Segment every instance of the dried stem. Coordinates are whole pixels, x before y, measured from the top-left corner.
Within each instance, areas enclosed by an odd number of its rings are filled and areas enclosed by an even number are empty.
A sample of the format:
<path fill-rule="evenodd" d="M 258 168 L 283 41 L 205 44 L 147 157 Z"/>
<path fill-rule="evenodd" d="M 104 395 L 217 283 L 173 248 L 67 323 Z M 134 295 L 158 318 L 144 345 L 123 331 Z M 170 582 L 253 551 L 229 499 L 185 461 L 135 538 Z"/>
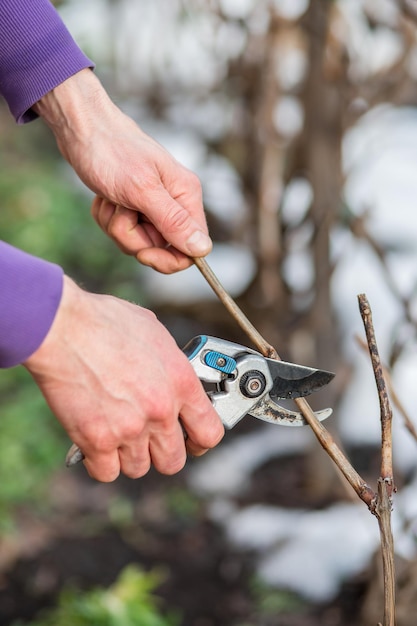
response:
<path fill-rule="evenodd" d="M 303 398 L 297 398 L 295 402 L 323 448 L 335 463 L 359 497 L 372 511 L 375 505 L 376 494 L 351 465 L 328 431 L 317 418 L 307 401 Z M 201 258 L 195 258 L 194 262 L 215 293 L 256 347 L 264 356 L 280 360 L 278 353 L 262 336 L 254 327 L 224 288 L 205 260 Z"/>
<path fill-rule="evenodd" d="M 394 546 L 391 525 L 391 497 L 394 489 L 392 457 L 392 415 L 373 327 L 371 310 L 365 294 L 358 295 L 360 310 L 364 325 L 379 397 L 382 439 L 381 458 L 381 475 L 378 482 L 378 496 L 365 482 L 352 466 L 327 430 L 317 418 L 305 398 L 296 398 L 295 403 L 312 429 L 323 448 L 332 459 L 360 498 L 365 502 L 373 514 L 377 517 L 380 531 L 384 581 L 384 626 L 395 626 L 395 587 Z M 270 358 L 281 359 L 276 351 L 257 331 L 223 287 L 204 259 L 194 259 L 195 263 L 221 301 L 261 353 Z"/>
<path fill-rule="evenodd" d="M 391 525 L 392 493 L 395 489 L 393 477 L 392 452 L 392 412 L 387 392 L 373 326 L 371 308 L 365 295 L 361 293 L 358 297 L 359 306 L 365 330 L 377 388 L 380 406 L 381 430 L 381 475 L 378 482 L 378 496 L 375 506 L 375 514 L 378 520 L 381 542 L 384 582 L 384 626 L 395 626 L 395 583 L 394 546 Z"/>
<path fill-rule="evenodd" d="M 280 360 L 275 348 L 268 343 L 248 319 L 228 293 L 224 288 L 204 258 L 195 257 L 193 260 L 203 276 L 225 307 L 231 314 L 239 325 L 263 355 L 275 359 Z"/>
<path fill-rule="evenodd" d="M 372 322 L 372 315 L 369 303 L 365 295 L 361 293 L 358 297 L 359 306 L 364 326 L 376 384 L 378 393 L 380 408 L 381 430 L 382 439 L 381 454 L 381 478 L 384 480 L 393 480 L 392 451 L 392 412 L 389 400 L 379 354 Z"/>
<path fill-rule="evenodd" d="M 379 478 L 378 483 L 378 498 L 375 512 L 377 517 L 380 531 L 381 549 L 383 568 L 384 598 L 384 619 L 383 626 L 395 626 L 395 575 L 394 552 L 394 544 L 391 526 L 391 522 L 392 500 L 390 494 L 392 491 L 392 481 L 390 481 Z"/>

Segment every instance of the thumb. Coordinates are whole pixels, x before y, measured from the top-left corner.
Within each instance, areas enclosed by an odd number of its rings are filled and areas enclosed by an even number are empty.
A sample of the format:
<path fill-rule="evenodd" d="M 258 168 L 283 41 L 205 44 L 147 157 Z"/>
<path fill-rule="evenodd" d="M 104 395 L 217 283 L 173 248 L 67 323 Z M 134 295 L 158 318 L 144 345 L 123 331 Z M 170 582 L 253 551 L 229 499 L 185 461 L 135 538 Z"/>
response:
<path fill-rule="evenodd" d="M 195 257 L 199 257 L 207 255 L 212 250 L 212 242 L 208 234 L 207 225 L 204 219 L 202 224 L 194 218 L 191 211 L 172 198 L 165 189 L 161 189 L 157 203 L 157 209 L 146 215 L 168 243 L 188 256 Z M 203 209 L 200 214 L 204 216 Z"/>

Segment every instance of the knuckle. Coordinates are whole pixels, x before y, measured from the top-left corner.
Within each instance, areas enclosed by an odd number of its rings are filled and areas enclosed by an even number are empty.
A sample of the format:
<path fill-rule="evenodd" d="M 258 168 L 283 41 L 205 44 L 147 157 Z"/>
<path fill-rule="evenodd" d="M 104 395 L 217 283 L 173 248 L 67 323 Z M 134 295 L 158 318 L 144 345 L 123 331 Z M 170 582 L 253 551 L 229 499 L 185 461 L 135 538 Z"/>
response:
<path fill-rule="evenodd" d="M 188 182 L 187 180 L 188 185 L 188 189 L 189 191 L 193 197 L 202 198 L 202 186 L 200 180 L 197 175 L 193 172 L 190 172 L 189 175 Z"/>
<path fill-rule="evenodd" d="M 167 211 L 163 221 L 163 229 L 165 233 L 174 233 L 183 230 L 188 224 L 190 220 L 190 215 L 186 209 L 177 205 L 178 206 L 173 207 Z"/>
<path fill-rule="evenodd" d="M 175 416 L 175 420 L 177 418 L 177 414 L 173 411 L 172 399 L 165 394 L 162 393 L 156 397 L 152 398 L 150 405 L 149 403 L 147 414 L 148 413 L 149 417 L 154 423 L 159 424 L 162 428 L 170 422 L 172 416 Z"/>
<path fill-rule="evenodd" d="M 138 440 L 143 436 L 145 428 L 143 419 L 132 418 L 125 423 L 121 428 L 118 437 L 120 441 L 134 441 Z"/>

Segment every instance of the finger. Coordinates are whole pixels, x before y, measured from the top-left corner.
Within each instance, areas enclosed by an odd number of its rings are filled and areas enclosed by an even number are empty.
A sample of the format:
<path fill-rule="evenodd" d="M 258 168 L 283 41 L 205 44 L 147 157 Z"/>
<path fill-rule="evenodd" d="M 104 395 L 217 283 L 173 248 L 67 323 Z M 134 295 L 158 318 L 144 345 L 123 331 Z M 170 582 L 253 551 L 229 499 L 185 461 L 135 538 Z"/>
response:
<path fill-rule="evenodd" d="M 106 226 L 106 232 L 126 254 L 135 256 L 140 249 L 155 245 L 166 245 L 166 243 L 159 234 L 156 234 L 154 230 L 148 228 L 149 225 L 143 225 L 138 223 L 138 212 L 121 206 L 117 206 Z"/>
<path fill-rule="evenodd" d="M 101 229 L 105 232 L 107 232 L 107 227 L 116 209 L 116 205 L 96 195 L 92 203 L 91 209 L 91 213 L 94 219 Z"/>
<path fill-rule="evenodd" d="M 220 442 L 224 435 L 224 427 L 219 417 L 202 386 L 198 378 L 194 390 L 189 385 L 189 388 L 184 405 L 181 409 L 181 420 L 184 429 L 187 434 L 187 448 L 195 457 L 205 453 L 209 449 L 213 448 Z"/>
<path fill-rule="evenodd" d="M 116 450 L 110 453 L 87 453 L 84 460 L 84 464 L 90 477 L 98 481 L 107 483 L 116 480 L 120 473 L 120 464 L 118 451 Z"/>
<path fill-rule="evenodd" d="M 128 445 L 122 445 L 119 449 L 119 453 L 121 472 L 130 478 L 136 479 L 145 476 L 151 468 L 151 459 L 148 447 L 148 442 L 144 443 L 143 439 L 135 443 L 130 442 Z"/>
<path fill-rule="evenodd" d="M 171 274 L 186 269 L 192 265 L 192 259 L 191 259 L 171 246 L 167 248 L 150 247 L 145 248 L 138 252 L 136 256 L 137 260 L 142 264 L 150 267 L 164 274 Z"/>
<path fill-rule="evenodd" d="M 186 444 L 186 448 L 189 455 L 193 457 L 198 457 L 202 456 L 207 453 L 210 449 L 211 448 L 200 448 L 202 447 L 196 445 L 188 438 L 187 437 Z"/>
<path fill-rule="evenodd" d="M 212 248 L 212 241 L 208 235 L 206 225 L 200 225 L 192 216 L 191 212 L 171 197 L 162 185 L 154 195 L 148 206 L 147 215 L 157 229 L 162 235 L 166 241 L 186 255 L 191 256 L 204 256 L 208 254 Z"/>
<path fill-rule="evenodd" d="M 150 223 L 146 221 L 137 222 L 140 215 L 136 211 L 117 206 L 105 227 L 105 231 L 125 254 L 135 256 L 142 263 L 164 273 L 172 273 L 189 267 L 192 262 L 189 257 L 169 246 L 157 229 Z"/>
<path fill-rule="evenodd" d="M 168 246 L 166 241 L 155 227 L 150 222 L 137 222 L 141 215 L 136 211 L 115 205 L 97 196 L 93 201 L 91 210 L 93 217 L 103 231 L 110 236 L 124 253 L 135 256 L 140 263 L 165 274 L 169 274 L 186 269 L 192 264 L 192 260 L 172 246 Z"/>
<path fill-rule="evenodd" d="M 178 419 L 171 421 L 172 426 L 169 430 L 165 428 L 150 438 L 150 452 L 153 465 L 161 474 L 172 475 L 180 471 L 184 466 L 186 462 L 186 451 L 183 431 L 180 423 Z"/>

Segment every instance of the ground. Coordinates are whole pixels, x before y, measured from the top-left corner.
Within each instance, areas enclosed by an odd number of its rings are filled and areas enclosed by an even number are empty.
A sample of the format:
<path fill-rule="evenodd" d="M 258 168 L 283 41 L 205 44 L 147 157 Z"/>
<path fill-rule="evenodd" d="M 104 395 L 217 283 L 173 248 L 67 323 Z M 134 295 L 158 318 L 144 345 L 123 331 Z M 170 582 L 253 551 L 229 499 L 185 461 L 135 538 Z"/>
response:
<path fill-rule="evenodd" d="M 22 553 L 3 571 L 0 583 L 0 626 L 9 626 L 16 617 L 29 621 L 43 608 L 53 604 L 60 589 L 68 582 L 84 588 L 112 583 L 126 563 L 140 563 L 145 568 L 162 567 L 165 579 L 158 591 L 168 607 L 179 608 L 183 616 L 182 626 L 359 626 L 359 613 L 368 583 L 366 574 L 346 584 L 334 601 L 324 606 L 314 606 L 286 592 L 268 592 L 256 585 L 251 553 L 238 552 L 228 545 L 221 531 L 206 517 L 205 504 L 190 494 L 182 474 L 172 477 L 163 477 L 152 471 L 145 478 L 135 481 L 121 478 L 112 485 L 100 485 L 89 479 L 80 466 L 74 471 L 65 470 L 56 477 L 51 489 L 56 508 L 51 512 L 37 513 L 36 520 L 31 520 L 31 511 L 21 511 L 22 528 L 38 526 L 40 530 L 32 547 L 23 548 L 28 535 L 22 534 Z M 308 498 L 304 487 L 306 467 L 304 456 L 294 456 L 267 463 L 254 474 L 251 486 L 245 497 L 245 502 L 279 502 L 281 506 L 306 505 Z M 284 472 L 286 477 L 285 490 L 279 477 Z"/>

